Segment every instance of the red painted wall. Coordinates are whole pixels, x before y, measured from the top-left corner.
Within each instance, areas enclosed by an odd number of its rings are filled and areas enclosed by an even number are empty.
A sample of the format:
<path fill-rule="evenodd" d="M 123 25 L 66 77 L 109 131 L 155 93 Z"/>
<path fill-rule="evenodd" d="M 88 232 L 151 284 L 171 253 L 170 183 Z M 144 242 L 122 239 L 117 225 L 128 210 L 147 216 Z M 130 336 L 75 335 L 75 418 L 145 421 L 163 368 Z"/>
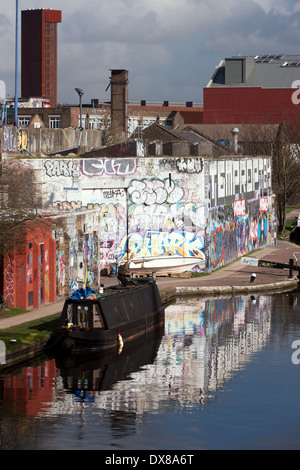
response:
<path fill-rule="evenodd" d="M 50 223 L 42 221 L 39 226 L 31 224 L 27 224 L 27 228 L 21 235 L 24 239 L 24 243 L 16 242 L 16 246 L 14 251 L 4 257 L 4 264 L 3 285 L 4 299 L 7 300 L 10 307 L 24 308 L 40 307 L 42 303 L 55 302 L 56 298 L 56 244 L 52 236 Z M 16 234 L 16 240 L 19 240 L 20 234 Z"/>
<path fill-rule="evenodd" d="M 204 109 L 203 122 L 206 124 L 218 123 L 216 124 L 227 123 L 237 124 L 242 123 L 271 123 L 278 124 L 285 120 L 297 121 L 300 117 L 300 106 L 292 103 L 292 95 L 295 89 L 272 89 L 238 87 L 234 88 L 203 88 Z"/>

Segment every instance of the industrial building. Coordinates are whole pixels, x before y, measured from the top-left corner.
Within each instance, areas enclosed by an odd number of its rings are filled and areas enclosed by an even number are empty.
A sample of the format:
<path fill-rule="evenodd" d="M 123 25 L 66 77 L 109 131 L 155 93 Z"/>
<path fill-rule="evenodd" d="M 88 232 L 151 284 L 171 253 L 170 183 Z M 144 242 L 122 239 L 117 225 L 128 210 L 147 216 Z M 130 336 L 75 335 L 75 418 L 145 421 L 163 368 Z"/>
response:
<path fill-rule="evenodd" d="M 221 61 L 203 91 L 204 108 L 203 117 L 203 124 L 234 124 L 261 123 L 278 124 L 284 121 L 294 123 L 299 126 L 299 111 L 292 99 L 293 94 L 297 86 L 296 82 L 300 80 L 300 55 L 272 54 L 268 55 L 246 56 L 235 56 L 227 58 Z"/>

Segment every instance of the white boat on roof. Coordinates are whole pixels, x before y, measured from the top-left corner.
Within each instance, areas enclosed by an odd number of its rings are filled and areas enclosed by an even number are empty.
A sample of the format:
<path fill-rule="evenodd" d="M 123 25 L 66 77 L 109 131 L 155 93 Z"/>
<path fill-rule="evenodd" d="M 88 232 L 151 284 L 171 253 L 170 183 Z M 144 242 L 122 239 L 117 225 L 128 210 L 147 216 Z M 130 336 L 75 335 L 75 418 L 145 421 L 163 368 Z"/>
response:
<path fill-rule="evenodd" d="M 150 256 L 140 257 L 134 258 L 125 263 L 124 267 L 128 272 L 133 273 L 162 273 L 166 274 L 181 273 L 187 271 L 200 264 L 203 264 L 203 260 L 194 256 L 186 256 L 188 257 L 177 255 L 167 255 L 165 256 Z"/>

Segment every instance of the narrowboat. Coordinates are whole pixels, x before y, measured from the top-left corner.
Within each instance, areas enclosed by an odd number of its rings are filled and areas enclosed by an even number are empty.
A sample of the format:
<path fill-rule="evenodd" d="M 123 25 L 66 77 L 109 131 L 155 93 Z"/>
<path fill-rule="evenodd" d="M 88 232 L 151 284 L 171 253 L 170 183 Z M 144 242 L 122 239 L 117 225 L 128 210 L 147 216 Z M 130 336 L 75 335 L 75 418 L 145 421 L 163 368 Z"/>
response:
<path fill-rule="evenodd" d="M 90 295 L 81 295 L 81 290 L 65 301 L 57 328 L 46 345 L 46 351 L 54 350 L 74 355 L 81 355 L 86 352 L 91 353 L 106 352 L 112 350 L 121 350 L 125 344 L 154 330 L 164 324 L 164 309 L 156 282 L 151 278 L 146 278 L 131 280 L 120 277 L 122 283 L 102 289 L 103 293 L 96 294 L 94 290 Z"/>

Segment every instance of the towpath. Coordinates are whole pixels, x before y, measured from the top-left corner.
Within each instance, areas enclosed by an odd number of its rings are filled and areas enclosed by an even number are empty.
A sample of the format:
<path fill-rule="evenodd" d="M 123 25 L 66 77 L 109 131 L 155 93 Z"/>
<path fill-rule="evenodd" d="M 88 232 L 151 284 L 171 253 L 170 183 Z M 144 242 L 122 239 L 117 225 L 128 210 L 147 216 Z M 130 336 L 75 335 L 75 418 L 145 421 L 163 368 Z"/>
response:
<path fill-rule="evenodd" d="M 173 295 L 176 291 L 178 295 L 192 294 L 199 295 L 234 294 L 238 294 L 253 292 L 261 292 L 274 289 L 289 289 L 297 286 L 297 278 L 289 279 L 289 270 L 248 266 L 241 265 L 241 260 L 238 260 L 222 268 L 205 276 L 191 278 L 177 277 L 157 277 L 157 284 L 160 291 L 166 295 Z M 293 258 L 296 264 L 300 265 L 300 246 L 298 246 L 282 240 L 278 240 L 277 245 L 259 250 L 249 255 L 248 257 L 289 264 L 289 259 Z M 65 299 L 60 297 L 57 302 L 44 305 L 40 308 L 36 308 L 27 313 L 21 314 L 11 318 L 5 319 L 0 319 L 0 329 L 8 328 L 13 326 L 60 313 Z M 105 287 L 117 283 L 116 278 L 104 277 L 101 280 Z M 255 272 L 256 277 L 254 282 L 250 282 L 251 276 Z"/>

